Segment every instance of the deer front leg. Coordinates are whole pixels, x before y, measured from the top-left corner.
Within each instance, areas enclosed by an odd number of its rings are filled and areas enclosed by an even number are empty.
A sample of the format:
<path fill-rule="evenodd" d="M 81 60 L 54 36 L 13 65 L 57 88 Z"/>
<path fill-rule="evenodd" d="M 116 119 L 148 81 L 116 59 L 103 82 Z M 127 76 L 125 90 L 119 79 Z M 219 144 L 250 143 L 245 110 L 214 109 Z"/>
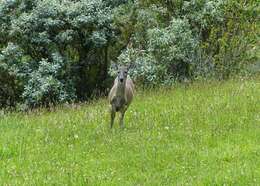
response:
<path fill-rule="evenodd" d="M 112 129 L 114 122 L 115 116 L 115 112 L 116 114 L 114 107 L 112 106 L 110 113 L 111 111 L 111 118 L 110 125 L 111 129 Z"/>
<path fill-rule="evenodd" d="M 126 110 L 125 106 L 120 112 L 120 127 L 123 128 L 124 128 L 124 117 Z"/>

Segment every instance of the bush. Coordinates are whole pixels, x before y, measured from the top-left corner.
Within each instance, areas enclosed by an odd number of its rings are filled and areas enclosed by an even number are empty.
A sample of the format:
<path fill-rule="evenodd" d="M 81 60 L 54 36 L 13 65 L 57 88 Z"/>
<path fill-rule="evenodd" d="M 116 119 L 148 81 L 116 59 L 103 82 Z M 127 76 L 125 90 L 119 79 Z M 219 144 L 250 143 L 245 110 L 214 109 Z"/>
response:
<path fill-rule="evenodd" d="M 1 105 L 9 105 L 9 103 L 3 101 L 9 96 L 11 90 L 18 96 L 16 102 L 24 103 L 30 107 L 60 103 L 75 100 L 83 100 L 93 93 L 94 89 L 101 89 L 103 86 L 102 82 L 107 78 L 108 59 L 107 51 L 110 44 L 114 37 L 114 30 L 112 27 L 112 15 L 110 6 L 101 0 L 59 1 L 60 0 L 32 1 L 23 0 L 21 1 L 1 1 L 0 6 L 0 37 L 0 56 L 1 70 L 5 73 L 0 75 L 4 82 L 0 82 L 7 88 L 2 88 L 1 101 Z M 14 79 L 9 83 L 9 79 Z"/>
<path fill-rule="evenodd" d="M 119 57 L 119 63 L 129 63 L 134 62 L 135 66 L 134 70 L 132 70 L 132 76 L 138 80 L 146 84 L 158 84 L 168 82 L 170 78 L 177 77 L 186 77 L 190 76 L 191 71 L 191 67 L 197 54 L 196 53 L 198 45 L 198 40 L 193 37 L 190 28 L 190 26 L 187 20 L 177 19 L 173 19 L 168 27 L 164 28 L 152 28 L 147 30 L 147 34 L 146 45 L 142 50 L 138 49 L 128 49 L 123 53 Z"/>
<path fill-rule="evenodd" d="M 128 36 L 129 43 L 118 59 L 118 63 L 133 63 L 135 67 L 132 71 L 132 76 L 144 84 L 157 84 L 174 82 L 175 80 L 192 79 L 201 76 L 208 78 L 213 77 L 224 79 L 244 69 L 244 66 L 254 60 L 256 55 L 249 54 L 250 47 L 256 40 L 256 1 L 250 1 L 245 4 L 240 1 L 211 1 L 207 0 L 201 1 L 140 1 L 132 6 L 134 11 L 134 16 L 128 18 L 133 19 L 132 24 L 133 31 Z M 125 33 L 130 32 L 125 29 Z"/>
<path fill-rule="evenodd" d="M 66 79 L 60 80 L 59 76 L 61 75 L 63 69 L 62 65 L 64 64 L 62 60 L 53 59 L 54 63 L 52 64 L 46 60 L 39 61 L 39 65 L 38 69 L 29 74 L 28 81 L 24 88 L 24 91 L 22 95 L 25 101 L 25 104 L 31 107 L 35 107 L 41 105 L 50 104 L 61 103 L 74 100 L 76 97 L 74 88 L 72 82 L 68 82 L 71 80 L 64 81 Z"/>

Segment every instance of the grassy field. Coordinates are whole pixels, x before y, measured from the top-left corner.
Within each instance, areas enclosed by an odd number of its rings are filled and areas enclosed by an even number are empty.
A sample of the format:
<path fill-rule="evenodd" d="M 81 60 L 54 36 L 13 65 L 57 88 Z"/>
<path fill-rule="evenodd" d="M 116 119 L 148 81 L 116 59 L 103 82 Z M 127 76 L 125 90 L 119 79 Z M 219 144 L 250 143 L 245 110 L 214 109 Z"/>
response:
<path fill-rule="evenodd" d="M 107 101 L 103 99 L 85 105 L 58 108 L 53 112 L 41 111 L 28 114 L 14 113 L 0 115 L 0 185 L 150 185 L 260 185 L 260 78 L 252 80 L 234 80 L 226 82 L 197 83 L 187 86 L 177 86 L 170 89 L 147 91 L 138 91 L 135 100 L 126 115 L 126 128 L 122 131 L 116 121 L 114 130 L 109 130 L 109 116 L 107 112 Z"/>

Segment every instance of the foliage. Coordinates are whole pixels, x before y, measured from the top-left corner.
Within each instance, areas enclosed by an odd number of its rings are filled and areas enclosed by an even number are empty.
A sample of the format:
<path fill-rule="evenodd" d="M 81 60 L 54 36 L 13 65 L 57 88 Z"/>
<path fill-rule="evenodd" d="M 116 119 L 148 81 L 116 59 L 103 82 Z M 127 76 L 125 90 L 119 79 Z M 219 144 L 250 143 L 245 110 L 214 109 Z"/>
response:
<path fill-rule="evenodd" d="M 75 91 L 72 86 L 70 87 L 65 87 L 73 84 L 71 83 L 73 82 L 69 83 L 69 79 L 65 82 L 59 80 L 59 76 L 61 72 L 63 63 L 62 62 L 64 61 L 57 61 L 53 60 L 53 64 L 45 60 L 43 60 L 39 62 L 39 66 L 38 69 L 29 74 L 28 81 L 25 87 L 24 88 L 23 96 L 26 101 L 26 105 L 29 105 L 34 107 L 37 106 L 52 103 L 57 103 L 55 102 L 61 103 L 72 100 L 75 98 Z"/>
<path fill-rule="evenodd" d="M 16 79 L 23 88 L 23 92 L 18 94 L 21 100 L 29 106 L 37 106 L 45 104 L 68 101 L 87 97 L 95 88 L 102 87 L 102 82 L 106 77 L 106 70 L 108 61 L 105 53 L 110 41 L 114 36 L 111 24 L 111 9 L 102 1 L 91 0 L 71 1 L 48 0 L 46 1 L 5 1 L 1 2 L 0 34 L 2 37 L 0 46 L 2 47 L 1 58 L 1 66 L 6 66 L 5 70 L 8 75 L 13 74 Z M 17 59 L 12 59 L 16 56 L 7 55 L 5 51 L 18 54 Z"/>
<path fill-rule="evenodd" d="M 200 46 L 202 53 L 204 57 L 204 61 L 200 62 L 200 66 L 205 66 L 202 68 L 213 67 L 211 70 L 213 72 L 215 77 L 222 79 L 227 79 L 233 74 L 235 74 L 245 69 L 246 66 L 256 60 L 256 53 L 250 54 L 251 49 L 252 45 L 256 45 L 257 36 L 256 38 L 257 31 L 256 27 L 257 23 L 257 10 L 256 12 L 257 3 L 254 1 L 249 1 L 245 2 L 241 1 L 225 1 L 221 7 L 222 14 L 221 18 L 218 22 L 214 22 L 205 29 L 203 33 L 203 41 Z"/>
<path fill-rule="evenodd" d="M 119 57 L 119 61 L 122 61 L 122 63 L 131 63 L 131 61 L 135 61 L 135 67 L 132 73 L 133 77 L 137 77 L 138 78 L 142 77 L 144 82 L 148 84 L 154 84 L 166 82 L 170 78 L 178 76 L 188 76 L 190 71 L 189 69 L 194 61 L 198 45 L 198 40 L 192 37 L 192 32 L 190 26 L 187 20 L 177 19 L 173 19 L 168 27 L 164 28 L 159 28 L 155 27 L 147 30 L 147 37 L 145 47 L 142 49 L 129 49 Z"/>
<path fill-rule="evenodd" d="M 119 63 L 133 63 L 135 67 L 132 74 L 136 78 L 146 84 L 159 84 L 167 82 L 177 79 L 196 78 L 198 76 L 213 76 L 222 79 L 227 78 L 231 75 L 244 69 L 245 65 L 255 60 L 256 55 L 247 53 L 252 45 L 256 45 L 256 33 L 257 3 L 254 1 L 249 1 L 245 3 L 241 1 L 211 1 L 207 0 L 201 1 L 151 1 L 140 1 L 136 7 L 133 5 L 135 12 L 133 26 L 134 30 L 128 35 L 131 45 L 125 49 L 119 58 Z"/>
<path fill-rule="evenodd" d="M 200 0 L 183 1 L 147 0 L 134 1 L 118 0 L 114 1 L 96 0 L 79 0 L 75 1 L 63 0 L 14 0 L 0 2 L 0 106 L 14 106 L 18 104 L 28 107 L 45 106 L 52 104 L 86 100 L 92 95 L 103 93 L 111 83 L 111 77 L 108 72 L 111 63 L 129 63 L 134 65 L 130 73 L 137 83 L 148 85 L 171 84 L 177 80 L 193 79 L 197 77 L 215 77 L 221 79 L 229 78 L 232 74 L 240 72 L 246 65 L 257 61 L 257 36 L 258 32 L 257 21 L 259 9 L 255 0 L 246 1 Z"/>
<path fill-rule="evenodd" d="M 22 92 L 22 87 L 21 82 L 23 81 L 19 81 L 21 77 L 18 72 L 22 69 L 22 64 L 21 62 L 22 58 L 22 54 L 20 50 L 17 46 L 12 43 L 8 43 L 8 46 L 4 49 L 3 49 L 1 54 L 0 55 L 0 106 L 15 106 L 16 102 L 20 100 L 20 96 Z"/>

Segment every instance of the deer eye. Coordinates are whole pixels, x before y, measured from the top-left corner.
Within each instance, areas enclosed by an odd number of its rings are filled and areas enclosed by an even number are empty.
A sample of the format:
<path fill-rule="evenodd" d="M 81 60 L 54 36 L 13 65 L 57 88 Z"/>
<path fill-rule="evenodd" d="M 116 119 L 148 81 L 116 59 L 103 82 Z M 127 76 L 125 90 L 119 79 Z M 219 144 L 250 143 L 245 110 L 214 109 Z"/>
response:
<path fill-rule="evenodd" d="M 127 71 L 123 72 L 126 74 L 127 74 Z"/>

